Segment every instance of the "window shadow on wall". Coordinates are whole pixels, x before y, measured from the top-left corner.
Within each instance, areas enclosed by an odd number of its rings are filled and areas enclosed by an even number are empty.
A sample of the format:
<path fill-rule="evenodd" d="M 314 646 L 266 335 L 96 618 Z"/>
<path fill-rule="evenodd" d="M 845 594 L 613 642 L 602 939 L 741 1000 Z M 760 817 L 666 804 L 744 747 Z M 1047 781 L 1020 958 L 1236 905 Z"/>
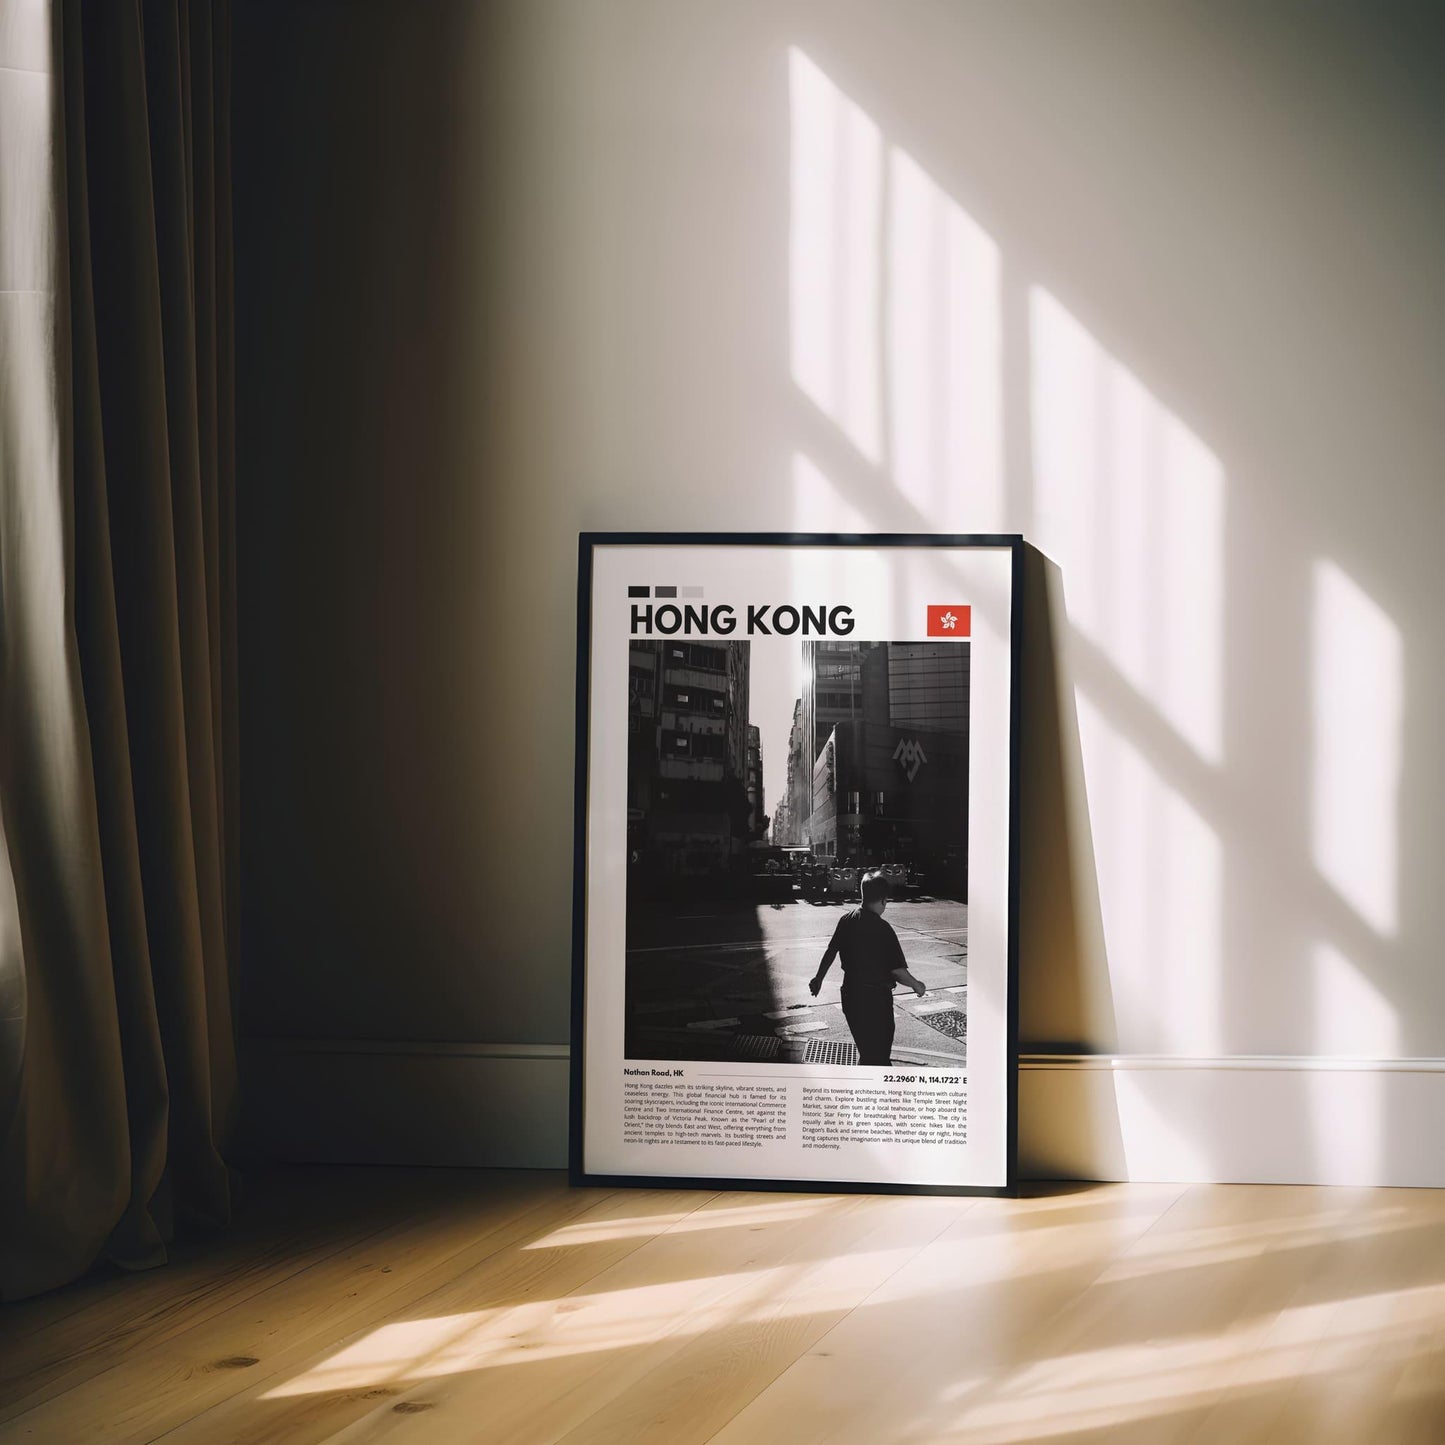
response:
<path fill-rule="evenodd" d="M 1313 437 L 1280 394 L 1262 444 L 1247 418 L 1269 365 L 1290 366 L 1317 396 L 1348 374 L 1352 360 L 1300 318 L 1277 295 L 1286 243 L 1299 243 L 1327 275 L 1330 243 L 1266 213 L 1250 188 L 1277 178 L 1279 158 L 1265 158 L 1234 193 L 1211 198 L 1200 180 L 1235 142 L 1197 123 L 1229 104 L 1207 84 L 1237 83 L 1240 130 L 1258 120 L 1255 84 L 1304 104 L 1352 43 L 1349 27 L 1329 31 L 1321 55 L 1301 61 L 1266 24 L 1250 77 L 1220 77 L 1233 35 L 1216 33 L 1190 63 L 1166 26 L 1148 36 L 1159 63 L 1181 66 L 1168 101 L 1108 51 L 1110 26 L 1084 37 L 1089 79 L 1025 17 L 917 4 L 872 50 L 858 43 L 854 6 L 829 24 L 804 11 L 789 59 L 791 371 L 798 398 L 794 520 L 834 517 L 839 530 L 1021 531 L 1040 547 L 1030 584 L 1030 729 L 1061 723 L 1052 739 L 1032 738 L 1039 776 L 1026 779 L 1025 1048 L 1210 1059 L 1275 1055 L 1279 1129 L 1305 1141 L 1320 1177 L 1377 1177 L 1392 1155 L 1384 1095 L 1315 1069 L 1316 1059 L 1391 1060 L 1425 1024 L 1400 1004 L 1422 982 L 1406 938 L 1400 779 L 1423 723 L 1413 710 L 1407 634 L 1387 597 L 1399 591 L 1343 519 L 1359 509 L 1319 493 L 1345 486 L 1342 462 L 1319 444 L 1323 432 L 1345 446 L 1345 427 L 1318 415 Z M 1176 1167 L 1206 1178 L 1232 1124 L 1182 1109 L 1171 1123 L 1130 1095 L 1138 1139 L 1154 1155 L 1166 1142 Z M 1111 133 L 1124 114 L 1155 123 L 1177 148 L 1166 178 L 1149 146 Z M 1253 356 L 1249 308 L 1275 315 L 1294 362 Z M 1340 202 L 1304 173 L 1298 199 L 1315 214 L 1334 216 Z M 1128 83 L 1105 114 L 1100 99 L 1113 65 Z M 1346 392 L 1340 403 L 1366 428 L 1379 424 Z M 1410 339 L 1372 319 L 1386 352 Z M 1178 315 L 1149 314 L 1147 296 L 1173 298 Z M 1243 280 L 1221 274 L 1218 255 L 1234 256 Z M 1083 884 L 1056 896 L 1063 876 Z"/>

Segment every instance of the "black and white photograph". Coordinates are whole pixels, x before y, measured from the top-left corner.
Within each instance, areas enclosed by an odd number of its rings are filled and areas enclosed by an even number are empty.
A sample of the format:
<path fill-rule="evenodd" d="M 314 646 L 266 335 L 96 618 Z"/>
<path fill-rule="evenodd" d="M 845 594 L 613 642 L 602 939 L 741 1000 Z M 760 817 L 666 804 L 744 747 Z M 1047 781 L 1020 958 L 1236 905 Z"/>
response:
<path fill-rule="evenodd" d="M 959 1070 L 967 1063 L 969 642 L 964 637 L 901 641 L 632 637 L 628 651 L 627 750 L 626 1058 L 732 1061 Z"/>

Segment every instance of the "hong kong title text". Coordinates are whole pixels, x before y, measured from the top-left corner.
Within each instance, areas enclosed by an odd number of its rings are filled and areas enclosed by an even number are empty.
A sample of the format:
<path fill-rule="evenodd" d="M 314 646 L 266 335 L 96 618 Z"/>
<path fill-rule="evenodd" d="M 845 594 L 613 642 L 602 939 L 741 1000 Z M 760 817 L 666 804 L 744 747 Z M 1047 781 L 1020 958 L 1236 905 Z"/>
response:
<path fill-rule="evenodd" d="M 748 636 L 791 635 L 815 636 L 848 635 L 854 630 L 855 620 L 851 606 L 796 606 L 789 604 L 748 604 L 742 618 L 731 604 L 713 605 L 633 603 L 631 607 L 631 635 L 729 635 L 738 631 L 741 621 L 743 634 Z"/>

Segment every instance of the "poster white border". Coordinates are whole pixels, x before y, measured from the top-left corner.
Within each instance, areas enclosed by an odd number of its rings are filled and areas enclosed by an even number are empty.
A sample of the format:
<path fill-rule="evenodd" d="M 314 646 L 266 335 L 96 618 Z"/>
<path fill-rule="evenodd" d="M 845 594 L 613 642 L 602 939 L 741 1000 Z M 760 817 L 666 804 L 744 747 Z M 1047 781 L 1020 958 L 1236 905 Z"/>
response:
<path fill-rule="evenodd" d="M 1023 542 L 1016 536 L 590 533 L 580 537 L 579 562 L 571 1137 L 571 1178 L 580 1185 L 1011 1194 L 1017 1177 L 1018 773 Z M 966 1074 L 968 1142 L 955 1148 L 861 1144 L 825 1153 L 801 1150 L 795 1140 L 762 1149 L 624 1143 L 621 1117 L 624 1050 L 626 867 L 626 709 L 629 585 L 698 582 L 710 597 L 783 604 L 848 603 L 860 612 L 858 637 L 923 640 L 927 602 L 966 603 L 972 611 L 969 753 L 969 1050 Z M 746 1078 L 778 1069 L 740 1062 L 717 1069 Z M 789 1077 L 809 1079 L 811 1065 L 792 1064 Z"/>

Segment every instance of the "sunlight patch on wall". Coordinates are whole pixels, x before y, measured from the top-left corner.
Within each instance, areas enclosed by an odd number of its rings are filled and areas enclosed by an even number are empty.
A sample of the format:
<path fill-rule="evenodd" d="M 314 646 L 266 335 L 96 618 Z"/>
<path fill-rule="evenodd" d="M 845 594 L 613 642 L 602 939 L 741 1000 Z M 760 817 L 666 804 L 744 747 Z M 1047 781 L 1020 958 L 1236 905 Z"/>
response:
<path fill-rule="evenodd" d="M 1049 293 L 1035 286 L 1030 293 L 1032 435 L 1035 481 L 1035 540 L 1063 569 L 1070 620 L 1204 761 L 1218 765 L 1223 759 L 1223 668 L 1225 476 L 1217 457 Z"/>
<path fill-rule="evenodd" d="M 1373 1059 L 1397 1058 L 1400 1042 L 1398 1011 L 1352 961 L 1330 943 L 1316 945 L 1313 958 L 1314 1016 L 1314 1036 L 1312 1052 L 1317 1055 Z"/>
<path fill-rule="evenodd" d="M 886 320 L 889 457 L 894 483 L 928 522 L 944 530 L 989 532 L 1002 529 L 1004 514 L 1000 260 L 998 245 L 904 151 L 890 151 L 888 195 Z"/>
<path fill-rule="evenodd" d="M 1381 936 L 1394 936 L 1398 927 L 1398 808 L 1402 752 L 1404 661 L 1401 631 L 1381 607 L 1332 561 L 1317 561 L 1313 577 L 1313 698 L 1312 855 L 1317 868 L 1349 905 Z"/>
<path fill-rule="evenodd" d="M 878 529 L 879 523 L 876 519 L 871 520 L 863 510 L 842 496 L 836 486 L 808 456 L 796 452 L 793 461 L 793 530 L 800 532 L 822 531 L 848 533 L 860 533 Z M 840 559 L 836 573 L 827 580 L 842 583 L 845 563 Z"/>
<path fill-rule="evenodd" d="M 881 460 L 879 348 L 879 306 L 883 143 L 877 125 L 800 50 L 789 52 L 791 127 L 790 305 L 791 360 L 793 380 L 872 463 Z"/>
<path fill-rule="evenodd" d="M 1079 729 L 1121 1047 L 1127 1051 L 1205 1056 L 1220 1052 L 1222 947 L 1223 851 L 1218 835 L 1178 792 L 1163 779 L 1141 752 L 1106 718 L 1087 693 L 1078 692 Z"/>

